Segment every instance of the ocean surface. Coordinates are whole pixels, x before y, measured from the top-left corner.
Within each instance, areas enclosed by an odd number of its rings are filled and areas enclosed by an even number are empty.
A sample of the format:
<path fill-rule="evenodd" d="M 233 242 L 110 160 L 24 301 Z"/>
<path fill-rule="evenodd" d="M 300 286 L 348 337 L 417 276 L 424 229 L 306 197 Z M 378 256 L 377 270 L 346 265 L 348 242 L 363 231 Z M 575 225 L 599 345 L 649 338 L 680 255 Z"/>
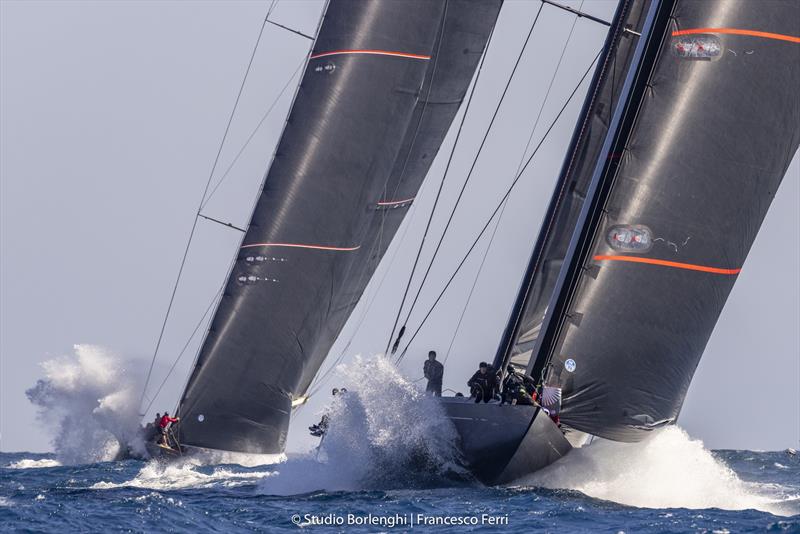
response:
<path fill-rule="evenodd" d="M 482 487 L 459 464 L 455 432 L 435 399 L 426 396 L 385 358 L 359 359 L 339 370 L 334 382 L 349 389 L 324 408 L 331 422 L 319 453 L 315 441 L 285 457 L 215 453 L 185 457 L 171 463 L 136 460 L 114 461 L 121 450 L 142 450 L 136 401 L 142 388 L 123 371 L 128 367 L 101 348 L 78 344 L 75 355 L 44 363 L 44 375 L 26 394 L 38 408 L 42 424 L 52 430 L 53 454 L 0 453 L 0 530 L 35 532 L 479 532 L 800 532 L 800 457 L 786 452 L 710 451 L 679 427 L 664 428 L 638 444 L 625 444 L 599 440 L 573 451 L 550 467 L 505 487 Z"/>
<path fill-rule="evenodd" d="M 196 459 L 169 465 L 135 460 L 103 462 L 80 465 L 62 465 L 51 455 L 0 452 L 0 530 L 9 531 L 47 532 L 62 531 L 286 532 L 406 532 L 411 531 L 464 532 L 800 532 L 800 457 L 781 452 L 716 451 L 707 454 L 719 467 L 730 468 L 729 479 L 705 480 L 706 472 L 691 478 L 691 465 L 684 469 L 686 480 L 659 480 L 644 473 L 640 480 L 599 480 L 591 470 L 571 481 L 576 489 L 544 487 L 548 480 L 491 488 L 465 480 L 416 480 L 411 476 L 404 488 L 402 477 L 392 477 L 390 487 L 380 488 L 380 482 L 364 480 L 362 489 L 324 490 L 325 478 L 317 479 L 311 455 L 272 465 L 204 464 Z M 643 492 L 650 501 L 632 505 L 615 501 L 635 502 Z M 442 525 L 450 515 L 465 524 Z M 371 521 L 375 524 L 353 525 L 357 521 Z M 709 499 L 715 505 L 706 507 L 702 499 Z M 698 459 L 690 455 L 685 460 L 691 464 Z"/>

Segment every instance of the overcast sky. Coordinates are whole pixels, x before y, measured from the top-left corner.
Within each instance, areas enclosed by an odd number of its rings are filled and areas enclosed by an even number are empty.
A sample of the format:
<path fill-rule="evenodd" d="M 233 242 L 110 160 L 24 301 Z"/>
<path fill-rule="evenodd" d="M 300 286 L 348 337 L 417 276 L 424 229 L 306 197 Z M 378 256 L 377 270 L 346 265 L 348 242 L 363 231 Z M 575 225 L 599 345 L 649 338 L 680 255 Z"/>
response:
<path fill-rule="evenodd" d="M 193 217 L 269 1 L 213 2 L 24 2 L 0 1 L 0 223 L 0 450 L 49 450 L 48 433 L 39 427 L 24 393 L 41 375 L 40 362 L 70 352 L 75 342 L 101 345 L 146 367 L 152 353 Z M 678 423 L 713 448 L 779 449 L 800 443 L 800 187 L 800 165 L 795 157 L 701 361 Z M 533 167 L 520 182 L 504 212 L 459 330 L 455 330 L 489 241 L 485 238 L 418 338 L 401 367 L 410 379 L 420 378 L 423 355 L 432 347 L 443 357 L 453 343 L 446 365 L 445 388 L 461 389 L 478 361 L 492 358 L 549 198 L 586 89 L 585 85 L 542 146 Z M 512 180 L 575 17 L 547 5 L 464 198 L 410 325 L 415 327 Z M 404 226 L 331 354 L 337 357 L 350 340 L 344 361 L 356 354 L 375 354 L 384 348 L 444 164 L 438 158 Z M 482 77 L 431 232 L 437 238 L 540 2 L 511 0 L 503 8 Z M 218 225 L 201 221 L 155 372 L 158 383 L 186 340 L 224 278 L 241 236 Z M 262 39 L 216 175 L 217 181 L 308 52 L 309 41 L 269 25 Z M 296 77 L 205 209 L 207 215 L 245 226 L 252 202 L 287 113 Z M 603 42 L 606 28 L 583 18 L 577 22 L 533 139 L 536 144 Z M 320 13 L 321 1 L 279 2 L 271 19 L 312 34 Z M 290 449 L 309 445 L 305 428 L 328 399 L 323 393 L 297 416 L 290 435 Z M 192 352 L 183 359 L 153 410 L 173 407 L 188 372 Z M 616 1 L 589 0 L 582 9 L 610 20 Z M 451 135 L 440 154 L 450 153 Z"/>

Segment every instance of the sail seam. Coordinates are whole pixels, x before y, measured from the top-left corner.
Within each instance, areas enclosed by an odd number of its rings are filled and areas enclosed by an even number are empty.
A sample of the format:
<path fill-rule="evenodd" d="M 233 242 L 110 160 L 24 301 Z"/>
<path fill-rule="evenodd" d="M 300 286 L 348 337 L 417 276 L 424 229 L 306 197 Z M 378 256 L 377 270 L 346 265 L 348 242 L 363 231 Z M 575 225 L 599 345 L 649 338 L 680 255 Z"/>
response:
<path fill-rule="evenodd" d="M 592 258 L 596 261 L 618 261 L 649 264 L 681 269 L 705 272 L 716 274 L 729 275 L 739 275 L 741 268 L 732 269 L 712 267 L 694 264 L 640 257 L 607 255 L 596 255 Z"/>
<path fill-rule="evenodd" d="M 762 31 L 731 28 L 698 28 L 674 31 L 670 34 L 674 37 L 685 35 L 711 33 L 722 34 L 743 35 L 790 42 L 795 43 L 800 43 L 800 37 Z"/>
<path fill-rule="evenodd" d="M 349 50 L 345 49 L 319 53 L 311 56 L 310 59 L 315 59 L 337 55 L 375 55 L 401 57 L 403 58 L 423 60 L 427 61 L 431 59 L 431 56 L 397 51 L 393 51 L 370 49 L 361 49 Z"/>

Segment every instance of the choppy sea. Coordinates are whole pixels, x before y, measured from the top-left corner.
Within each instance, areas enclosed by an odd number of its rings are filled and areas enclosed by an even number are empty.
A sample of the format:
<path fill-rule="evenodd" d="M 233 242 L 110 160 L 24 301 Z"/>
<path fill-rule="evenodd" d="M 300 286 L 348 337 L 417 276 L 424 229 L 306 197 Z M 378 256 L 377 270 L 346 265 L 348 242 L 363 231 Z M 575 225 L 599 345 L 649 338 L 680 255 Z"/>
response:
<path fill-rule="evenodd" d="M 784 451 L 709 450 L 679 427 L 664 428 L 638 444 L 623 444 L 599 440 L 572 452 L 542 471 L 505 487 L 486 487 L 473 480 L 458 461 L 454 432 L 434 399 L 425 396 L 385 359 L 356 360 L 354 365 L 342 368 L 334 380 L 350 389 L 325 408 L 331 423 L 320 452 L 311 449 L 277 457 L 218 453 L 184 458 L 171 463 L 136 460 L 111 461 L 123 447 L 136 448 L 139 422 L 135 400 L 138 390 L 111 355 L 94 346 L 76 346 L 76 355 L 45 364 L 45 375 L 27 394 L 39 408 L 43 423 L 53 430 L 53 454 L 0 453 L 0 531 L 51 532 L 491 532 L 800 532 L 800 456 Z"/>
<path fill-rule="evenodd" d="M 783 452 L 715 451 L 708 455 L 716 462 L 731 469 L 733 477 L 726 483 L 742 484 L 738 489 L 725 486 L 725 480 L 718 480 L 719 486 L 706 488 L 718 496 L 697 494 L 692 477 L 683 482 L 688 497 L 681 503 L 680 488 L 663 488 L 663 506 L 658 506 L 661 481 L 647 477 L 630 486 L 624 481 L 590 479 L 598 473 L 589 472 L 585 480 L 573 479 L 575 488 L 548 488 L 534 482 L 491 488 L 465 482 L 432 484 L 428 480 L 425 487 L 372 488 L 368 481 L 363 489 L 341 490 L 315 489 L 314 469 L 281 471 L 296 460 L 290 457 L 286 463 L 248 467 L 236 464 L 203 465 L 193 461 L 169 465 L 134 460 L 62 466 L 50 455 L 23 453 L 0 453 L 0 528 L 4 531 L 51 532 L 83 531 L 262 532 L 406 532 L 411 531 L 466 532 L 800 532 L 800 458 Z M 306 487 L 296 494 L 286 494 L 282 476 L 304 477 L 289 483 Z M 652 502 L 635 503 L 639 491 L 647 492 Z M 714 506 L 705 506 L 702 498 L 715 500 Z"/>

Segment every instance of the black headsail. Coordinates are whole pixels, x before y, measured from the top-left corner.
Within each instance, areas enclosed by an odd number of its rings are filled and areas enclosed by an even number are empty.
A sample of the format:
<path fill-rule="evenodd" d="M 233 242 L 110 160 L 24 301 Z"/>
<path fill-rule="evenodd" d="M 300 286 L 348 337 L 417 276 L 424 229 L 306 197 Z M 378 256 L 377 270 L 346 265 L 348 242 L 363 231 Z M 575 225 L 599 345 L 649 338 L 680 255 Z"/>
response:
<path fill-rule="evenodd" d="M 800 4 L 792 1 L 760 2 L 679 0 L 659 3 L 655 34 L 643 52 L 634 84 L 613 138 L 609 137 L 592 176 L 593 186 L 582 210 L 534 349 L 533 369 L 545 367 L 548 381 L 563 387 L 562 421 L 575 428 L 610 439 L 635 442 L 652 429 L 676 420 L 697 364 L 764 217 L 800 141 L 800 35 Z"/>
<path fill-rule="evenodd" d="M 283 451 L 293 400 L 304 394 L 364 289 L 411 203 L 462 101 L 498 15 L 500 0 L 471 0 L 333 1 L 329 4 L 288 119 L 245 237 L 180 405 L 182 444 L 241 452 L 274 453 Z"/>

